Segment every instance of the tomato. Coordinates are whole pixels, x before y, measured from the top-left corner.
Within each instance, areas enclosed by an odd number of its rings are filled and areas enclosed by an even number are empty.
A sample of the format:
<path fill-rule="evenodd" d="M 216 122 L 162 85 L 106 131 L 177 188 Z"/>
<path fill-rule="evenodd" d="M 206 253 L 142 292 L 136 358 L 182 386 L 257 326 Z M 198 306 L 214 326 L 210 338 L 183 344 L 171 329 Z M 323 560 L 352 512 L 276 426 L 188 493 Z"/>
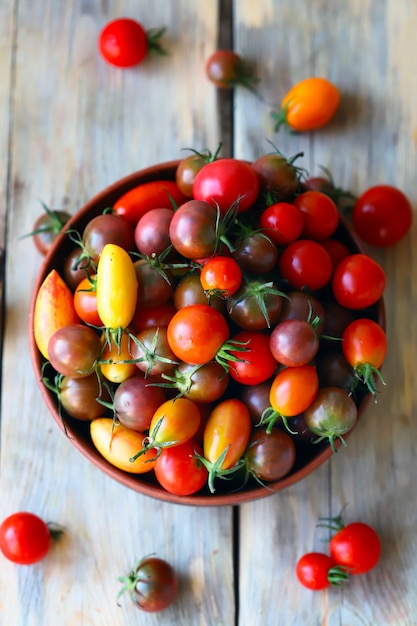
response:
<path fill-rule="evenodd" d="M 188 198 L 192 198 L 193 194 L 193 185 L 196 175 L 205 164 L 212 159 L 207 159 L 203 154 L 195 153 L 181 160 L 176 171 L 176 183 L 179 188 Z"/>
<path fill-rule="evenodd" d="M 282 310 L 278 321 L 290 320 L 294 319 L 306 321 L 310 323 L 314 321 L 315 329 L 318 334 L 322 332 L 325 326 L 327 331 L 327 313 L 321 301 L 312 295 L 302 291 L 289 291 L 287 297 L 282 299 Z"/>
<path fill-rule="evenodd" d="M 193 186 L 193 196 L 195 200 L 208 202 L 220 207 L 220 211 L 223 215 L 234 206 L 238 213 L 246 211 L 254 204 L 258 197 L 260 189 L 259 179 L 257 174 L 249 163 L 235 158 L 222 158 L 206 164 L 196 175 Z"/>
<path fill-rule="evenodd" d="M 40 253 L 44 256 L 48 253 L 56 239 L 63 229 L 65 225 L 69 220 L 71 216 L 68 212 L 59 210 L 50 210 L 43 202 L 42 204 L 45 212 L 38 217 L 35 221 L 33 231 L 26 236 L 32 236 L 35 246 Z"/>
<path fill-rule="evenodd" d="M 178 390 L 181 395 L 200 404 L 204 404 L 211 403 L 221 398 L 228 386 L 229 380 L 229 376 L 222 365 L 215 361 L 211 361 L 202 365 L 193 365 L 183 362 L 178 365 L 171 376 L 163 374 L 162 379 L 169 382 L 164 385 Z"/>
<path fill-rule="evenodd" d="M 136 360 L 136 367 L 147 376 L 159 376 L 162 374 L 170 374 L 178 363 L 178 359 L 168 343 L 167 334 L 167 328 L 163 327 L 160 328 L 154 327 L 145 329 L 136 334 L 131 336 L 130 343 L 130 354 L 132 359 Z"/>
<path fill-rule="evenodd" d="M 35 342 L 39 350 L 44 357 L 48 360 L 48 344 L 51 337 L 55 331 L 67 325 L 80 323 L 80 320 L 74 308 L 72 292 L 64 281 L 54 268 L 45 278 L 36 295 L 33 317 L 33 329 Z"/>
<path fill-rule="evenodd" d="M 110 403 L 110 394 L 104 385 L 100 384 L 97 374 L 94 372 L 88 376 L 80 378 L 71 376 L 64 376 L 61 381 L 58 390 L 60 403 L 65 412 L 72 417 L 79 420 L 88 421 L 103 416 L 107 409 L 105 405 L 101 404 L 98 400 Z"/>
<path fill-rule="evenodd" d="M 207 261 L 204 265 L 201 271 L 200 278 L 201 283 L 204 290 L 209 296 L 219 295 L 226 298 L 235 293 L 240 287 L 242 280 L 242 273 L 239 265 L 232 257 L 216 256 Z"/>
<path fill-rule="evenodd" d="M 350 254 L 349 248 L 342 242 L 334 238 L 331 237 L 323 240 L 320 240 L 320 244 L 326 251 L 329 255 L 331 259 L 333 270 L 336 268 L 340 261 L 346 257 Z"/>
<path fill-rule="evenodd" d="M 294 203 L 300 210 L 302 214 L 304 223 L 302 233 L 302 238 L 318 241 L 331 237 L 335 232 L 339 222 L 339 213 L 336 205 L 330 197 L 323 193 L 311 190 L 300 194 L 294 199 Z"/>
<path fill-rule="evenodd" d="M 354 370 L 355 374 L 368 388 L 371 393 L 375 395 L 375 383 L 374 376 L 376 375 L 382 380 L 379 370 L 383 363 L 387 352 L 387 338 L 384 329 L 377 323 L 372 320 L 365 318 L 360 318 L 351 322 L 345 329 L 342 336 L 342 351 L 348 363 Z"/>
<path fill-rule="evenodd" d="M 321 387 L 318 392 L 314 400 L 304 411 L 304 419 L 307 427 L 312 432 L 319 437 L 315 440 L 317 443 L 323 440 L 328 440 L 333 452 L 337 451 L 335 444 L 336 440 L 345 445 L 343 436 L 351 430 L 355 426 L 357 419 L 357 407 L 351 395 L 342 389 L 336 387 L 332 388 Z"/>
<path fill-rule="evenodd" d="M 82 241 L 85 253 L 93 262 L 97 262 L 106 244 L 114 244 L 128 251 L 134 249 L 134 231 L 131 225 L 124 219 L 117 215 L 110 213 L 105 213 L 95 217 L 90 220 L 84 229 L 82 237 Z"/>
<path fill-rule="evenodd" d="M 229 372 L 231 377 L 242 385 L 255 385 L 264 382 L 273 375 L 277 367 L 277 363 L 271 352 L 268 335 L 258 331 L 242 331 L 233 336 L 232 341 L 242 345 L 245 349 L 244 353 L 231 349 L 230 354 L 237 361 L 230 361 L 230 367 Z"/>
<path fill-rule="evenodd" d="M 347 569 L 351 575 L 356 575 L 366 573 L 375 567 L 380 559 L 381 549 L 380 541 L 378 536 L 374 529 L 368 525 L 360 522 L 354 522 L 347 525 L 336 533 L 331 539 L 329 546 L 332 559 L 339 565 Z"/>
<path fill-rule="evenodd" d="M 142 63 L 149 52 L 156 52 L 159 54 L 166 54 L 160 44 L 159 40 L 165 30 L 164 28 L 154 31 L 146 31 L 140 23 L 132 19 L 126 18 L 118 18 L 106 24 L 100 33 L 98 40 L 98 48 L 101 55 L 105 61 L 114 66 L 122 68 L 132 67 Z"/>
<path fill-rule="evenodd" d="M 140 218 L 147 212 L 153 209 L 165 208 L 172 209 L 187 201 L 189 198 L 182 193 L 175 182 L 170 180 L 158 180 L 147 182 L 139 185 L 128 191 L 119 198 L 114 204 L 113 209 L 117 215 L 121 216 L 125 219 L 135 228 Z"/>
<path fill-rule="evenodd" d="M 192 439 L 180 445 L 175 447 L 163 449 L 155 464 L 155 475 L 160 485 L 169 492 L 181 496 L 190 495 L 201 490 L 207 481 L 208 472 L 204 465 L 195 455 L 203 455 L 201 447 Z"/>
<path fill-rule="evenodd" d="M 313 360 L 317 353 L 319 348 L 319 337 L 313 324 L 303 320 L 292 319 L 279 322 L 272 330 L 269 340 L 269 346 L 272 355 L 277 362 L 283 365 L 292 367 L 304 365 Z"/>
<path fill-rule="evenodd" d="M 261 191 L 269 196 L 275 202 L 280 201 L 291 200 L 298 190 L 300 185 L 299 178 L 301 170 L 293 164 L 298 157 L 302 156 L 301 152 L 288 159 L 276 149 L 276 152 L 262 155 L 252 163 L 252 167 L 259 177 Z"/>
<path fill-rule="evenodd" d="M 147 328 L 156 327 L 167 327 L 176 310 L 177 309 L 170 302 L 153 307 L 146 308 L 138 307 L 132 320 L 132 325 L 137 332 L 139 332 Z"/>
<path fill-rule="evenodd" d="M 211 412 L 206 423 L 203 436 L 203 444 L 204 456 L 210 468 L 208 482 L 210 491 L 214 493 L 214 479 L 218 476 L 222 477 L 222 471 L 232 468 L 238 463 L 244 453 L 249 442 L 251 431 L 251 418 L 248 410 L 242 401 L 234 398 L 220 401 Z"/>
<path fill-rule="evenodd" d="M 291 285 L 297 289 L 301 289 L 306 288 L 312 291 L 318 290 L 325 286 L 330 280 L 333 272 L 332 263 L 329 255 L 323 247 L 318 242 L 307 239 L 299 239 L 286 247 L 281 256 L 278 263 L 281 274 Z"/>
<path fill-rule="evenodd" d="M 226 308 L 226 302 L 222 297 L 215 296 L 208 299 L 202 287 L 199 272 L 187 272 L 179 281 L 176 286 L 174 292 L 174 305 L 177 310 L 190 305 L 197 304 L 208 304 L 223 314 Z"/>
<path fill-rule="evenodd" d="M 74 308 L 80 319 L 87 324 L 99 327 L 103 326 L 103 324 L 98 313 L 95 282 L 96 276 L 92 274 L 92 276 L 83 278 L 78 285 L 74 293 Z"/>
<path fill-rule="evenodd" d="M 347 582 L 349 578 L 349 573 L 337 566 L 334 560 L 329 556 L 325 554 L 316 552 L 312 552 L 304 555 L 299 559 L 296 565 L 296 575 L 300 583 L 305 587 L 314 591 L 326 589 L 332 585 L 339 585 Z"/>
<path fill-rule="evenodd" d="M 155 461 L 155 450 L 149 449 L 133 461 L 132 457 L 144 444 L 146 437 L 144 433 L 137 432 L 128 428 L 122 424 L 115 423 L 113 418 L 101 417 L 90 421 L 90 433 L 93 444 L 99 453 L 112 465 L 126 472 L 136 474 L 140 474 L 149 472 L 153 469 Z"/>
<path fill-rule="evenodd" d="M 233 257 L 241 267 L 245 271 L 255 275 L 265 274 L 275 268 L 278 257 L 278 250 L 276 244 L 264 233 L 259 231 L 239 237 L 235 243 L 235 249 L 233 253 Z"/>
<path fill-rule="evenodd" d="M 340 261 L 334 271 L 332 281 L 332 288 L 335 298 L 340 305 L 350 309 L 363 309 L 371 306 L 377 302 L 382 296 L 386 285 L 386 279 L 385 272 L 379 264 L 366 254 L 359 253 L 351 254 Z"/>
<path fill-rule="evenodd" d="M 242 57 L 232 50 L 226 49 L 216 51 L 206 60 L 205 71 L 208 78 L 217 88 L 224 89 L 229 89 L 238 86 L 242 86 L 254 92 L 254 86 L 258 81 L 253 75 L 252 71 L 248 68 Z"/>
<path fill-rule="evenodd" d="M 102 251 L 97 268 L 96 291 L 98 313 L 104 325 L 109 329 L 124 329 L 129 325 L 134 315 L 137 301 L 138 283 L 134 265 L 128 253 L 122 248 L 114 244 L 106 244 Z"/>
<path fill-rule="evenodd" d="M 294 204 L 287 202 L 279 202 L 271 205 L 264 210 L 260 217 L 260 225 L 262 229 L 272 241 L 279 245 L 286 245 L 298 239 L 302 232 L 304 224 L 303 216 L 299 208 Z"/>
<path fill-rule="evenodd" d="M 152 385 L 149 380 L 138 374 L 127 379 L 118 385 L 115 391 L 113 400 L 114 410 L 119 421 L 125 426 L 133 430 L 140 432 L 144 432 L 148 430 L 153 416 L 156 410 L 166 401 L 165 390 L 158 386 Z"/>
<path fill-rule="evenodd" d="M 354 228 L 361 239 L 370 245 L 381 247 L 392 246 L 401 240 L 411 228 L 413 217 L 413 210 L 410 202 L 402 191 L 389 185 L 377 185 L 366 190 L 357 200 L 354 206 L 352 216 Z"/>
<path fill-rule="evenodd" d="M 15 563 L 23 565 L 29 565 L 37 562 L 45 558 L 50 548 L 51 534 L 47 524 L 38 516 L 29 512 L 17 512 L 4 519 L 0 526 L 0 550 L 7 559 Z"/>
<path fill-rule="evenodd" d="M 82 324 L 72 324 L 58 329 L 51 337 L 48 344 L 48 357 L 51 364 L 56 371 L 65 376 L 70 376 L 78 378 L 82 378 L 93 373 L 97 365 L 102 350 L 102 346 L 100 338 L 95 331 L 91 328 Z"/>
<path fill-rule="evenodd" d="M 156 208 L 148 211 L 140 218 L 135 228 L 135 234 L 134 232 L 136 246 L 139 252 L 144 255 L 151 257 L 153 255 L 157 256 L 163 253 L 171 244 L 169 233 L 169 226 L 174 213 L 173 208 Z"/>
<path fill-rule="evenodd" d="M 222 314 L 207 304 L 195 304 L 179 309 L 169 323 L 167 330 L 167 338 L 170 347 L 178 359 L 194 365 L 203 364 L 213 360 L 229 337 L 229 327 L 226 320 Z"/>
<path fill-rule="evenodd" d="M 173 603 L 177 595 L 178 589 L 178 577 L 173 567 L 166 561 L 154 556 L 147 556 L 139 562 L 127 576 L 119 577 L 119 581 L 124 584 L 117 597 L 118 598 L 127 591 L 135 605 L 140 609 L 147 612 L 157 612 L 165 609 Z"/>
<path fill-rule="evenodd" d="M 181 397 L 168 400 L 158 407 L 153 416 L 149 428 L 149 435 L 143 442 L 142 448 L 133 455 L 131 459 L 132 462 L 143 454 L 152 449 L 154 450 L 155 459 L 158 458 L 164 448 L 174 447 L 180 445 L 193 438 L 196 434 L 199 428 L 201 419 L 198 407 L 194 402 L 186 398 Z"/>
<path fill-rule="evenodd" d="M 237 292 L 227 300 L 227 310 L 230 320 L 242 329 L 249 330 L 262 330 L 271 327 L 278 319 L 282 309 L 284 297 L 283 293 L 277 289 L 273 283 L 253 280 L 243 283 Z"/>
<path fill-rule="evenodd" d="M 271 117 L 276 121 L 275 131 L 278 131 L 281 126 L 285 125 L 290 129 L 297 132 L 309 131 L 317 129 L 327 124 L 337 111 L 340 103 L 340 93 L 336 86 L 326 79 L 318 77 L 311 77 L 301 81 L 292 87 L 284 97 L 281 103 L 281 111 L 278 113 L 271 113 Z"/>
<path fill-rule="evenodd" d="M 195 260 L 211 256 L 217 249 L 219 240 L 218 235 L 218 213 L 215 206 L 205 201 L 190 200 L 178 208 L 175 212 L 170 224 L 169 231 L 170 239 L 173 246 L 178 253 L 187 258 Z"/>
<path fill-rule="evenodd" d="M 100 359 L 100 370 L 105 379 L 114 383 L 120 384 L 121 383 L 137 373 L 137 369 L 135 364 L 127 361 L 132 360 L 130 349 L 132 340 L 130 336 L 129 332 L 125 331 L 119 334 L 110 333 L 108 337 L 103 336 L 104 345 Z"/>
<path fill-rule="evenodd" d="M 266 428 L 258 428 L 253 433 L 250 439 L 245 455 L 246 466 L 251 475 L 255 477 L 258 481 L 276 481 L 288 474 L 294 465 L 296 457 L 295 444 L 289 435 L 277 428 L 273 428 L 270 433 L 267 433 Z"/>
<path fill-rule="evenodd" d="M 65 259 L 62 274 L 65 282 L 71 291 L 75 291 L 81 281 L 89 275 L 91 276 L 95 274 L 96 270 L 96 266 L 89 257 L 83 254 L 81 247 L 74 247 Z"/>

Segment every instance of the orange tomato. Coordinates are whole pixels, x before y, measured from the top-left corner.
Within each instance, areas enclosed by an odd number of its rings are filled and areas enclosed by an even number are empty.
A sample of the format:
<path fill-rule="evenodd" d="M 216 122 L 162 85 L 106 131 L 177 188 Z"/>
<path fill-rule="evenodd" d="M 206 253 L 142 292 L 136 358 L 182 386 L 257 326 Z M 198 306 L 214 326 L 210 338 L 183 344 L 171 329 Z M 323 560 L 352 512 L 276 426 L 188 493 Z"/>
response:
<path fill-rule="evenodd" d="M 51 337 L 57 330 L 65 326 L 81 323 L 75 310 L 73 302 L 73 295 L 70 289 L 54 268 L 46 277 L 44 281 L 40 287 L 36 297 L 33 316 L 33 329 L 35 342 L 39 350 L 44 357 L 48 360 L 48 344 Z"/>
<path fill-rule="evenodd" d="M 100 369 L 104 377 L 108 380 L 115 383 L 120 383 L 137 374 L 137 368 L 135 363 L 123 363 L 119 361 L 132 360 L 129 348 L 131 340 L 127 332 L 122 332 L 119 345 L 115 342 L 114 337 L 110 336 L 111 345 L 105 344 L 100 360 L 101 361 L 111 360 L 111 363 L 100 363 Z"/>
<path fill-rule="evenodd" d="M 152 449 L 147 451 L 133 462 L 129 460 L 142 447 L 145 434 L 132 430 L 121 424 L 114 425 L 113 418 L 100 417 L 92 420 L 90 424 L 90 432 L 93 443 L 100 454 L 110 463 L 114 466 L 129 473 L 140 474 L 150 472 L 154 467 L 154 463 L 156 460 L 156 451 Z"/>
<path fill-rule="evenodd" d="M 340 94 L 338 88 L 325 78 L 315 77 L 310 77 L 298 83 L 289 90 L 283 99 L 281 105 L 281 111 L 278 113 L 272 113 L 271 116 L 276 120 L 275 131 L 278 131 L 281 126 L 285 125 L 291 129 L 298 132 L 314 130 L 323 126 L 328 123 L 335 113 L 339 106 L 340 102 Z"/>
<path fill-rule="evenodd" d="M 204 456 L 210 463 L 215 464 L 223 452 L 228 448 L 225 457 L 221 466 L 222 470 L 230 468 L 236 464 L 243 454 L 249 442 L 251 431 L 251 420 L 249 412 L 245 404 L 241 401 L 237 399 L 228 399 L 219 403 L 210 414 L 206 423 L 203 436 L 203 442 Z"/>

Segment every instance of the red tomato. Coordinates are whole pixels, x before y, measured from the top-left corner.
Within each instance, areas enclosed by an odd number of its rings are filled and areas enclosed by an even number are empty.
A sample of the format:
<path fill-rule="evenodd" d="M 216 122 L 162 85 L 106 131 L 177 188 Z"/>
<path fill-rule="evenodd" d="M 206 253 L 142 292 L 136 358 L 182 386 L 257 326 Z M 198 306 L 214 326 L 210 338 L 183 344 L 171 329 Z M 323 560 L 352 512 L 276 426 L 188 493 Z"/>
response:
<path fill-rule="evenodd" d="M 190 440 L 178 446 L 163 449 L 155 464 L 155 475 L 160 485 L 167 491 L 176 495 L 184 496 L 198 492 L 205 485 L 208 475 L 208 471 L 200 460 L 195 457 L 196 453 L 201 456 L 203 452 L 200 446 L 194 440 Z"/>
<path fill-rule="evenodd" d="M 298 239 L 302 232 L 304 224 L 303 215 L 297 206 L 288 202 L 278 202 L 266 208 L 262 213 L 260 217 L 260 225 L 271 240 L 280 245 L 286 245 Z"/>
<path fill-rule="evenodd" d="M 280 112 L 270 114 L 276 121 L 275 131 L 276 131 L 283 125 L 287 125 L 292 130 L 300 132 L 312 130 L 319 128 L 328 123 L 335 113 L 339 106 L 340 100 L 340 94 L 337 88 L 325 78 L 315 77 L 311 77 L 301 81 L 290 89 L 282 100 Z"/>
<path fill-rule="evenodd" d="M 306 239 L 301 239 L 292 243 L 284 250 L 278 263 L 282 276 L 290 282 L 292 286 L 298 289 L 307 288 L 313 292 L 325 286 L 329 281 L 331 277 L 333 269 L 331 260 L 329 255 L 323 247 L 317 242 Z"/>
<path fill-rule="evenodd" d="M 203 364 L 213 360 L 222 346 L 227 340 L 229 336 L 229 327 L 226 320 L 220 312 L 206 304 L 193 304 L 178 310 L 169 323 L 167 330 L 167 338 L 170 347 L 178 359 L 194 365 Z"/>
<path fill-rule="evenodd" d="M 50 547 L 50 531 L 46 523 L 36 515 L 28 512 L 18 512 L 11 515 L 4 520 L 0 526 L 0 550 L 7 559 L 15 563 L 25 565 L 32 564 L 41 560 L 47 555 Z"/>
<path fill-rule="evenodd" d="M 319 386 L 318 376 L 315 367 L 310 365 L 304 365 L 296 367 L 288 367 L 280 371 L 272 382 L 270 390 L 270 403 L 272 408 L 282 416 L 289 417 L 293 417 L 301 413 L 307 409 L 316 397 Z"/>
<path fill-rule="evenodd" d="M 243 331 L 234 335 L 231 341 L 242 343 L 245 350 L 244 352 L 230 350 L 230 354 L 238 360 L 230 362 L 230 376 L 239 383 L 245 385 L 256 385 L 269 379 L 274 373 L 277 367 L 277 363 L 270 350 L 269 343 L 269 336 L 259 331 Z"/>
<path fill-rule="evenodd" d="M 413 210 L 410 202 L 403 192 L 396 188 L 388 185 L 377 185 L 364 192 L 355 203 L 352 216 L 354 228 L 363 241 L 373 246 L 384 247 L 394 245 L 404 237 L 411 227 L 413 216 Z"/>
<path fill-rule="evenodd" d="M 80 319 L 87 324 L 100 327 L 104 325 L 103 324 L 97 310 L 97 302 L 95 284 L 95 276 L 91 276 L 91 278 L 85 277 L 78 285 L 74 293 L 74 308 Z"/>
<path fill-rule="evenodd" d="M 348 573 L 337 567 L 335 562 L 332 558 L 325 554 L 316 552 L 312 552 L 304 555 L 298 560 L 296 567 L 296 574 L 299 581 L 303 586 L 313 591 L 322 590 L 329 587 L 333 584 L 336 585 L 348 580 Z"/>
<path fill-rule="evenodd" d="M 331 259 L 333 271 L 339 263 L 339 262 L 350 254 L 349 248 L 342 242 L 334 238 L 330 237 L 330 238 L 320 241 L 320 245 L 326 250 L 329 255 Z"/>
<path fill-rule="evenodd" d="M 115 202 L 113 209 L 119 215 L 128 220 L 135 228 L 140 218 L 151 209 L 162 208 L 173 208 L 173 201 L 177 207 L 189 199 L 180 191 L 176 183 L 170 180 L 157 180 L 141 184 L 127 192 Z"/>
<path fill-rule="evenodd" d="M 239 265 L 232 257 L 220 256 L 216 256 L 209 259 L 204 265 L 201 271 L 200 278 L 201 283 L 204 290 L 210 296 L 214 296 L 219 295 L 226 298 L 235 293 L 240 287 L 242 280 L 242 272 Z"/>
<path fill-rule="evenodd" d="M 300 194 L 294 199 L 294 203 L 300 210 L 303 216 L 304 223 L 302 235 L 305 239 L 310 239 L 318 241 L 326 239 L 334 234 L 339 222 L 339 214 L 336 205 L 330 197 L 325 194 L 318 191 L 311 190 Z"/>
<path fill-rule="evenodd" d="M 150 50 L 165 54 L 158 41 L 165 29 L 161 29 L 154 31 L 145 31 L 142 25 L 133 19 L 125 18 L 119 18 L 108 23 L 102 30 L 99 36 L 98 45 L 99 50 L 102 56 L 109 64 L 123 68 L 132 67 L 141 63 Z"/>
<path fill-rule="evenodd" d="M 361 365 L 369 364 L 378 369 L 384 362 L 387 350 L 387 340 L 385 332 L 382 327 L 371 319 L 361 318 L 353 321 L 347 326 L 342 335 L 342 350 L 345 357 L 349 364 L 353 367 Z"/>
<path fill-rule="evenodd" d="M 209 202 L 220 207 L 220 211 L 224 214 L 235 204 L 238 213 L 246 211 L 254 204 L 258 197 L 260 189 L 259 177 L 250 164 L 242 160 L 231 158 L 224 158 L 205 164 L 196 176 L 193 185 L 193 199 Z"/>
<path fill-rule="evenodd" d="M 334 295 L 338 303 L 343 306 L 350 309 L 363 309 L 369 307 L 377 302 L 382 296 L 385 288 L 386 282 L 385 272 L 380 265 L 366 254 L 356 253 L 348 256 L 343 259 L 334 270 L 332 281 L 332 287 Z"/>
<path fill-rule="evenodd" d="M 366 524 L 359 522 L 354 522 L 344 527 L 335 534 L 330 541 L 330 552 L 333 559 L 336 563 L 348 569 L 349 573 L 353 575 L 362 574 L 369 571 L 376 566 L 380 558 L 381 548 L 379 537 L 373 528 Z"/>

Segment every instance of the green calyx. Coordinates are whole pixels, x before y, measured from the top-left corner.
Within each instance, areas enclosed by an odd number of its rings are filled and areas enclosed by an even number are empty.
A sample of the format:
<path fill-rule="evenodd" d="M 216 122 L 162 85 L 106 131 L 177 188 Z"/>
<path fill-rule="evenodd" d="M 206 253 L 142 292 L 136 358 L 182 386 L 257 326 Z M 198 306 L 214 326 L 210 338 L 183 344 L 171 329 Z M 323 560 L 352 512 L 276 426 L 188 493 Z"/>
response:
<path fill-rule="evenodd" d="M 292 430 L 289 426 L 288 422 L 288 418 L 277 411 L 271 406 L 265 409 L 262 414 L 259 422 L 256 427 L 262 426 L 266 426 L 266 430 L 267 434 L 270 434 L 275 424 L 280 419 L 287 431 L 291 434 L 297 434 L 297 432 Z"/>
<path fill-rule="evenodd" d="M 228 444 L 214 463 L 209 461 L 204 457 L 195 452 L 195 458 L 201 462 L 208 471 L 208 487 L 211 493 L 215 493 L 215 478 L 229 479 L 232 474 L 234 474 L 242 468 L 245 464 L 244 459 L 239 460 L 234 466 L 226 469 L 221 469 L 231 444 Z"/>

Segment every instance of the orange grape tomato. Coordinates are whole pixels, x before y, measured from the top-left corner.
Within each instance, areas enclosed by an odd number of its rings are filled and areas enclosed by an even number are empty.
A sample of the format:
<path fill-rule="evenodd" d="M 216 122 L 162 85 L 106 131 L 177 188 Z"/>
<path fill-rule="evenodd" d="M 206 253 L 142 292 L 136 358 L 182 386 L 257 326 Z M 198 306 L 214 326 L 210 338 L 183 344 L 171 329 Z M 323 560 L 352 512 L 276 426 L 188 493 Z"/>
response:
<path fill-rule="evenodd" d="M 291 129 L 299 132 L 313 130 L 321 127 L 328 123 L 335 113 L 339 106 L 340 102 L 340 93 L 336 86 L 326 79 L 319 77 L 311 77 L 301 81 L 292 87 L 287 93 L 283 99 L 281 105 L 281 111 L 284 115 L 281 123 L 285 123 Z"/>
<path fill-rule="evenodd" d="M 204 431 L 203 438 L 203 447 L 205 459 L 214 464 L 227 447 L 228 448 L 221 469 L 227 469 L 234 466 L 244 453 L 249 441 L 251 433 L 251 420 L 249 412 L 245 404 L 241 401 L 237 399 L 228 399 L 218 403 L 208 417 Z"/>

